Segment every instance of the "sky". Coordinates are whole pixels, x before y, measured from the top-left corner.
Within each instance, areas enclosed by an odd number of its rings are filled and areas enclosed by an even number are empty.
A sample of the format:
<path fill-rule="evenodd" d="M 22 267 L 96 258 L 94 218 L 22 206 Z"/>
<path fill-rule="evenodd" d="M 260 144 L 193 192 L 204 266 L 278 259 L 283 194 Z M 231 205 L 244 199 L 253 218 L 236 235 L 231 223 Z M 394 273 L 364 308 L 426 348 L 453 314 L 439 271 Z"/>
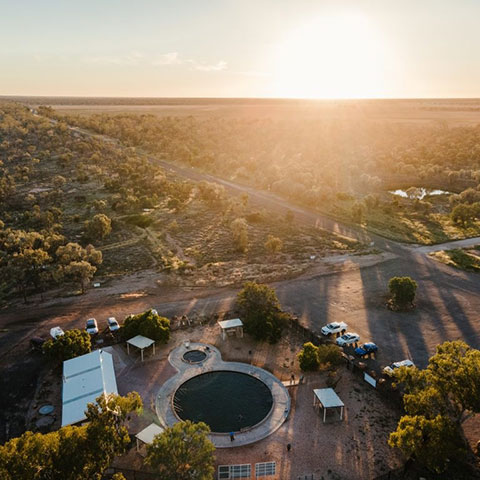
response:
<path fill-rule="evenodd" d="M 305 98 L 398 98 L 480 97 L 480 0 L 124 0 L 0 0 L 0 95 L 93 96 L 178 97 L 282 97 Z"/>

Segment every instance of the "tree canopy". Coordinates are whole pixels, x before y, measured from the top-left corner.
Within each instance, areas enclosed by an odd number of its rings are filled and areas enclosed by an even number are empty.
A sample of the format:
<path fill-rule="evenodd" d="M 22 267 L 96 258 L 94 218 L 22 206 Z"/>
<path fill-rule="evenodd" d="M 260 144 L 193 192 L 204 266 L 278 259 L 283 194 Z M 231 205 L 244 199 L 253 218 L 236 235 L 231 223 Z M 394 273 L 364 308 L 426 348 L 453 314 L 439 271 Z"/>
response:
<path fill-rule="evenodd" d="M 89 333 L 84 330 L 74 329 L 72 330 L 67 330 L 64 335 L 60 336 L 55 339 L 51 338 L 43 345 L 43 351 L 51 358 L 59 362 L 61 362 L 91 352 L 91 341 Z"/>
<path fill-rule="evenodd" d="M 286 323 L 288 315 L 281 311 L 280 305 L 275 290 L 264 284 L 259 284 L 255 282 L 245 282 L 243 289 L 237 294 L 237 308 L 244 323 L 245 331 L 258 340 L 267 340 L 272 343 L 276 342 L 280 338 L 282 330 Z"/>
<path fill-rule="evenodd" d="M 212 480 L 215 471 L 214 462 L 215 447 L 208 437 L 210 429 L 204 422 L 194 423 L 190 421 L 182 421 L 167 429 L 159 435 L 155 436 L 153 443 L 147 446 L 147 452 L 146 463 L 163 478 L 171 480 Z"/>
<path fill-rule="evenodd" d="M 392 277 L 389 282 L 389 289 L 391 296 L 392 301 L 395 306 L 401 308 L 405 308 L 413 303 L 416 293 L 417 285 L 416 281 L 408 277 Z"/>
<path fill-rule="evenodd" d="M 0 479 L 9 480 L 100 480 L 104 472 L 111 464 L 115 457 L 126 452 L 130 442 L 127 428 L 124 424 L 127 417 L 131 412 L 139 412 L 143 406 L 140 397 L 135 391 L 124 397 L 112 395 L 107 398 L 100 396 L 94 404 L 89 404 L 86 412 L 88 424 L 80 427 L 67 426 L 53 432 L 45 434 L 27 432 L 20 437 L 12 439 L 0 447 Z"/>
<path fill-rule="evenodd" d="M 394 374 L 405 390 L 403 398 L 404 408 L 407 415 L 400 420 L 396 431 L 390 435 L 389 445 L 400 448 L 408 458 L 414 458 L 436 472 L 441 472 L 447 467 L 447 459 L 461 459 L 465 449 L 465 444 L 461 430 L 461 424 L 473 414 L 480 413 L 480 351 L 473 349 L 461 341 L 450 341 L 437 346 L 436 354 L 430 358 L 427 368 L 423 370 L 415 368 L 400 368 Z"/>
<path fill-rule="evenodd" d="M 129 339 L 137 335 L 141 335 L 163 343 L 167 343 L 170 337 L 170 322 L 167 318 L 159 316 L 159 315 L 151 310 L 146 310 L 148 311 L 135 315 L 131 315 L 126 318 L 121 328 L 121 334 L 124 339 Z"/>

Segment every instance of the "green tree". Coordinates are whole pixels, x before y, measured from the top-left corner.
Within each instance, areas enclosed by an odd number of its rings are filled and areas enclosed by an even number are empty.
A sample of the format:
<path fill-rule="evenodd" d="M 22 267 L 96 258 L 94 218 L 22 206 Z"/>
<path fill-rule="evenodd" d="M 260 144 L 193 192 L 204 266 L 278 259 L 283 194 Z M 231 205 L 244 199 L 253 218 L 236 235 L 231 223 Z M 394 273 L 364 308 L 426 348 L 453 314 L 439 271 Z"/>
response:
<path fill-rule="evenodd" d="M 390 434 L 388 443 L 391 447 L 399 448 L 408 459 L 414 459 L 418 461 L 434 472 L 439 473 L 443 472 L 446 468 L 450 459 L 458 459 L 464 456 L 465 451 L 459 438 L 458 431 L 448 418 L 439 415 L 434 418 L 428 419 L 423 416 L 403 416 L 400 421 L 396 431 Z"/>
<path fill-rule="evenodd" d="M 128 415 L 132 412 L 140 412 L 142 405 L 140 396 L 134 391 L 123 397 L 115 395 L 97 397 L 96 404 L 89 404 L 86 412 L 88 424 L 80 427 L 68 426 L 47 434 L 27 432 L 20 437 L 12 439 L 0 447 L 0 479 L 9 480 L 100 480 L 104 472 L 112 463 L 114 458 L 125 453 L 130 443 L 130 439 L 125 423 Z"/>
<path fill-rule="evenodd" d="M 462 341 L 450 341 L 437 346 L 436 354 L 430 358 L 427 368 L 423 370 L 412 368 L 400 369 L 395 374 L 397 380 L 403 384 L 405 389 L 404 400 L 405 410 L 411 415 L 440 415 L 447 416 L 458 426 L 475 413 L 480 413 L 480 351 L 472 348 Z"/>
<path fill-rule="evenodd" d="M 65 268 L 64 266 L 63 272 L 66 276 L 74 281 L 79 283 L 81 287 L 82 294 L 85 293 L 86 284 L 92 279 L 97 269 L 97 268 L 86 261 L 74 261 L 69 263 Z"/>
<path fill-rule="evenodd" d="M 121 328 L 121 334 L 124 339 L 129 339 L 137 335 L 141 335 L 163 343 L 167 343 L 170 337 L 170 322 L 167 318 L 162 317 L 150 310 L 136 315 L 131 315 L 126 318 Z"/>
<path fill-rule="evenodd" d="M 189 421 L 175 423 L 176 424 L 155 437 L 153 443 L 147 446 L 147 455 L 145 462 L 163 478 L 171 480 L 213 480 L 215 469 L 215 461 L 214 457 L 215 447 L 208 437 L 210 430 L 208 426 L 202 422 L 196 424 Z"/>
<path fill-rule="evenodd" d="M 111 224 L 111 220 L 106 214 L 100 213 L 94 216 L 91 220 L 87 222 L 86 229 L 87 237 L 91 239 L 103 239 L 110 234 L 112 229 Z"/>
<path fill-rule="evenodd" d="M 312 342 L 308 342 L 303 345 L 302 350 L 297 354 L 299 361 L 300 367 L 302 371 L 314 371 L 318 370 L 320 364 L 318 356 L 318 348 Z"/>
<path fill-rule="evenodd" d="M 65 334 L 55 339 L 49 339 L 43 346 L 43 350 L 48 356 L 57 361 L 61 362 L 91 352 L 91 342 L 90 335 L 85 330 L 73 329 L 65 332 Z"/>
<path fill-rule="evenodd" d="M 417 286 L 417 282 L 409 277 L 392 277 L 389 282 L 389 290 L 391 295 L 391 299 L 394 305 L 400 308 L 404 308 L 412 304 L 415 298 Z"/>
<path fill-rule="evenodd" d="M 267 239 L 264 245 L 266 250 L 273 254 L 281 251 L 283 247 L 283 243 L 281 239 L 277 237 L 271 236 L 273 235 L 268 235 Z"/>
<path fill-rule="evenodd" d="M 404 408 L 407 415 L 401 419 L 396 431 L 390 435 L 390 445 L 401 449 L 408 458 L 415 458 L 434 471 L 439 472 L 445 469 L 446 459 L 451 458 L 459 459 L 466 449 L 460 425 L 472 415 L 480 412 L 480 351 L 473 349 L 461 341 L 453 341 L 437 346 L 436 354 L 430 358 L 426 369 L 402 368 L 395 371 L 395 377 L 403 386 L 405 392 L 403 398 Z"/>
<path fill-rule="evenodd" d="M 286 323 L 288 316 L 281 311 L 279 302 L 274 289 L 271 288 L 264 284 L 258 284 L 255 282 L 245 282 L 243 289 L 237 294 L 237 307 L 244 324 L 246 332 L 250 334 L 255 338 L 259 340 L 267 340 L 272 343 L 276 342 L 280 338 L 282 330 Z"/>

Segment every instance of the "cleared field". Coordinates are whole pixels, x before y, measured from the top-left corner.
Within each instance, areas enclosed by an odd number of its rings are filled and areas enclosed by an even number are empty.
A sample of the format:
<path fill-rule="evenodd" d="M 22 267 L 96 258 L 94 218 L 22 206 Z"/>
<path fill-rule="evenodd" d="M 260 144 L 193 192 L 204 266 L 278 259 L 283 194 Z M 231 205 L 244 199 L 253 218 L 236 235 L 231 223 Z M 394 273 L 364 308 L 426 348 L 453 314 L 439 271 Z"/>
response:
<path fill-rule="evenodd" d="M 149 114 L 161 117 L 168 116 L 181 116 L 262 117 L 288 117 L 332 119 L 358 119 L 382 122 L 407 123 L 445 123 L 451 125 L 471 125 L 480 123 L 480 99 L 455 99 L 355 100 L 311 100 L 277 99 L 167 98 L 111 98 L 49 97 L 4 97 L 33 106 L 44 105 L 52 105 L 58 112 L 69 114 L 89 115 L 93 113 L 124 114 Z"/>

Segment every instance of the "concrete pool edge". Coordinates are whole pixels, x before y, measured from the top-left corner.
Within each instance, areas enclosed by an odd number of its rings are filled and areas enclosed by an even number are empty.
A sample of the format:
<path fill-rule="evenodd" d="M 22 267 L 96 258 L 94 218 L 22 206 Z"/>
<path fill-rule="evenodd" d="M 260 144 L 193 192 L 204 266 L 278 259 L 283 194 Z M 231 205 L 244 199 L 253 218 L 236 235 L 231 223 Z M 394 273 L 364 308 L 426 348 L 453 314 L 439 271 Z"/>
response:
<path fill-rule="evenodd" d="M 287 388 L 271 373 L 263 369 L 249 364 L 237 362 L 226 362 L 222 360 L 220 351 L 211 345 L 200 343 L 188 343 L 188 346 L 184 343 L 172 350 L 168 357 L 169 362 L 178 372 L 165 382 L 158 391 L 155 402 L 156 413 L 163 426 L 171 426 L 179 421 L 172 404 L 172 399 L 178 387 L 188 380 L 203 373 L 222 370 L 247 374 L 262 381 L 270 390 L 273 399 L 273 403 L 270 413 L 260 422 L 251 428 L 235 433 L 235 441 L 231 441 L 228 433 L 213 433 L 209 435 L 216 448 L 227 448 L 246 445 L 262 440 L 272 434 L 284 423 L 290 411 L 290 398 Z M 192 364 L 187 363 L 182 359 L 186 351 L 200 349 L 207 352 L 207 357 L 203 362 Z"/>

